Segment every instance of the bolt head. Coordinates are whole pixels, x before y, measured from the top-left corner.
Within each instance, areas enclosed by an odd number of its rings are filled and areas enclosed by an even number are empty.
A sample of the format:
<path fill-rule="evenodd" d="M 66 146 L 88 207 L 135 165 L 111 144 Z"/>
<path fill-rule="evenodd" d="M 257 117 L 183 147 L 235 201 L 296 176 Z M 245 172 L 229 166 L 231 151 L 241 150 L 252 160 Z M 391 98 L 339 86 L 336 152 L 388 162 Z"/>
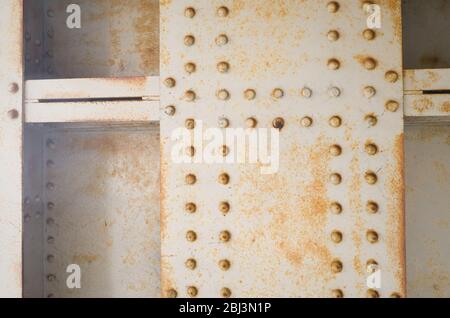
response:
<path fill-rule="evenodd" d="M 227 118 L 221 117 L 220 119 L 219 117 L 218 124 L 219 128 L 228 128 L 230 124 L 229 120 Z"/>
<path fill-rule="evenodd" d="M 196 13 L 196 10 L 194 8 L 190 7 L 189 7 L 185 9 L 185 17 L 190 18 L 191 18 L 195 17 Z"/>
<path fill-rule="evenodd" d="M 248 89 L 246 90 L 245 90 L 244 94 L 244 98 L 248 100 L 254 100 L 256 97 L 256 91 L 253 89 Z"/>
<path fill-rule="evenodd" d="M 17 83 L 13 82 L 8 85 L 8 91 L 13 94 L 17 93 L 19 90 L 19 85 Z"/>
<path fill-rule="evenodd" d="M 197 234 L 193 231 L 189 231 L 186 233 L 186 237 L 187 241 L 192 242 L 196 241 L 197 239 Z"/>
<path fill-rule="evenodd" d="M 184 40 L 184 44 L 187 46 L 193 46 L 195 43 L 195 37 L 191 35 L 186 35 L 188 36 L 185 36 Z"/>
<path fill-rule="evenodd" d="M 254 118 L 247 118 L 245 122 L 246 127 L 249 128 L 255 128 L 257 125 L 257 120 Z"/>
<path fill-rule="evenodd" d="M 229 40 L 227 36 L 228 35 L 222 34 L 220 35 L 215 39 L 216 45 L 220 46 L 224 46 L 224 45 L 228 44 Z"/>
<path fill-rule="evenodd" d="M 170 116 L 174 116 L 176 112 L 176 110 L 175 106 L 171 105 L 170 106 L 166 106 L 164 111 L 166 115 Z"/>
<path fill-rule="evenodd" d="M 196 65 L 194 63 L 190 62 L 191 63 L 186 63 L 185 66 L 185 71 L 190 74 L 194 73 L 196 70 Z"/>
<path fill-rule="evenodd" d="M 313 123 L 313 121 L 311 117 L 306 116 L 301 119 L 301 125 L 306 128 L 309 127 L 311 127 Z"/>
<path fill-rule="evenodd" d="M 217 9 L 217 14 L 218 16 L 224 18 L 222 17 L 227 17 L 229 14 L 229 9 L 227 7 L 223 6 L 222 6 Z"/>
<path fill-rule="evenodd" d="M 333 42 L 338 40 L 340 36 L 339 32 L 335 30 L 332 30 L 327 33 L 327 37 L 329 41 Z"/>
<path fill-rule="evenodd" d="M 19 113 L 18 110 L 14 109 L 10 110 L 7 113 L 8 117 L 11 119 L 17 119 L 19 117 Z"/>

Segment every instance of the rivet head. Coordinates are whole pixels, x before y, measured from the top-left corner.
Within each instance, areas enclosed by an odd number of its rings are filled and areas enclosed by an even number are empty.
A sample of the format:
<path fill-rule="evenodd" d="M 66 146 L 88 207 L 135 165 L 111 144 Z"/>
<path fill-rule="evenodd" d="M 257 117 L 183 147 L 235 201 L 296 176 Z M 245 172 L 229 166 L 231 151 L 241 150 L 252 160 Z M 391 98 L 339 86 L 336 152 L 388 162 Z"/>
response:
<path fill-rule="evenodd" d="M 256 97 L 256 91 L 253 89 L 248 89 L 244 91 L 244 98 L 248 100 L 254 100 Z"/>
<path fill-rule="evenodd" d="M 329 178 L 330 181 L 333 185 L 337 185 L 341 184 L 342 180 L 342 178 L 340 174 L 336 173 L 332 173 Z"/>
<path fill-rule="evenodd" d="M 377 66 L 377 61 L 375 59 L 368 57 L 370 58 L 365 58 L 363 61 L 363 66 L 368 70 L 372 70 L 376 68 Z"/>
<path fill-rule="evenodd" d="M 53 262 L 55 259 L 54 255 L 49 254 L 48 256 L 47 254 L 47 259 L 46 257 L 48 263 L 53 263 Z"/>
<path fill-rule="evenodd" d="M 339 231 L 333 231 L 331 234 L 331 240 L 335 243 L 341 243 L 343 239 L 343 234 Z"/>
<path fill-rule="evenodd" d="M 223 298 L 230 298 L 232 294 L 231 290 L 228 288 L 222 288 L 220 293 Z"/>
<path fill-rule="evenodd" d="M 221 174 L 220 174 L 218 178 L 218 182 L 221 184 L 226 185 L 230 182 L 230 177 L 227 173 L 223 173 Z"/>
<path fill-rule="evenodd" d="M 330 89 L 329 87 L 328 93 L 330 97 L 336 98 L 340 96 L 341 94 L 341 90 L 337 87 L 331 87 Z"/>
<path fill-rule="evenodd" d="M 371 86 L 368 86 L 363 89 L 363 93 L 366 98 L 370 98 L 374 96 L 375 96 L 376 92 L 376 89 L 375 88 Z"/>
<path fill-rule="evenodd" d="M 375 40 L 376 35 L 375 31 L 371 29 L 368 29 L 364 30 L 362 34 L 364 39 L 365 39 L 369 41 L 373 40 L 374 38 Z"/>
<path fill-rule="evenodd" d="M 218 124 L 219 128 L 228 128 L 230 124 L 229 120 L 227 118 L 221 117 L 220 119 L 219 117 Z"/>
<path fill-rule="evenodd" d="M 195 37 L 191 35 L 186 35 L 188 36 L 185 36 L 184 40 L 184 44 L 187 46 L 193 46 L 195 43 Z"/>
<path fill-rule="evenodd" d="M 328 32 L 327 35 L 328 40 L 333 42 L 338 40 L 340 36 L 339 32 L 335 30 L 332 30 Z"/>
<path fill-rule="evenodd" d="M 177 298 L 178 294 L 176 290 L 172 289 L 170 289 L 166 291 L 166 297 L 169 298 Z"/>
<path fill-rule="evenodd" d="M 396 294 L 395 292 L 391 294 L 390 297 L 391 298 L 402 298 L 401 294 L 397 293 Z"/>
<path fill-rule="evenodd" d="M 331 147 L 330 145 L 329 151 L 332 156 L 340 156 L 342 154 L 342 150 L 341 146 L 337 145 L 332 145 Z"/>
<path fill-rule="evenodd" d="M 255 128 L 257 125 L 257 120 L 255 118 L 251 117 L 252 118 L 247 118 L 245 122 L 246 127 L 249 128 Z"/>
<path fill-rule="evenodd" d="M 186 91 L 184 96 L 185 100 L 189 101 L 187 102 L 192 102 L 196 100 L 196 93 L 194 91 L 190 90 L 189 90 L 187 91 Z"/>
<path fill-rule="evenodd" d="M 175 106 L 171 105 L 167 106 L 166 106 L 164 110 L 165 114 L 169 116 L 174 116 L 176 112 L 176 110 Z"/>
<path fill-rule="evenodd" d="M 328 12 L 332 13 L 336 13 L 339 9 L 340 7 L 339 3 L 335 1 L 332 1 L 327 4 L 327 8 Z"/>
<path fill-rule="evenodd" d="M 53 244 L 55 240 L 54 237 L 50 236 L 48 237 L 47 238 L 47 243 L 49 244 Z"/>
<path fill-rule="evenodd" d="M 191 213 L 191 214 L 196 212 L 197 211 L 197 207 L 195 203 L 189 202 L 190 203 L 186 203 L 185 208 L 186 212 Z"/>
<path fill-rule="evenodd" d="M 190 7 L 189 7 L 187 8 L 186 8 L 184 13 L 185 15 L 185 17 L 189 18 L 193 18 L 196 14 L 196 12 L 194 8 Z"/>
<path fill-rule="evenodd" d="M 217 9 L 217 15 L 220 17 L 227 17 L 229 14 L 229 9 L 227 7 L 223 6 L 222 6 Z"/>
<path fill-rule="evenodd" d="M 377 145 L 376 145 L 372 143 L 369 143 L 365 145 L 365 151 L 367 154 L 372 156 L 377 154 L 378 153 L 378 149 Z"/>
<path fill-rule="evenodd" d="M 332 213 L 337 215 L 342 213 L 343 209 L 341 204 L 337 202 L 332 202 L 330 206 L 330 210 Z"/>
<path fill-rule="evenodd" d="M 366 115 L 364 119 L 368 124 L 371 127 L 376 126 L 376 125 L 378 121 L 376 116 L 372 115 Z"/>
<path fill-rule="evenodd" d="M 185 178 L 185 180 L 186 184 L 191 185 L 195 184 L 197 180 L 196 176 L 193 174 L 188 174 Z"/>
<path fill-rule="evenodd" d="M 301 90 L 301 96 L 305 98 L 311 98 L 312 96 L 312 90 L 310 88 L 306 87 Z"/>
<path fill-rule="evenodd" d="M 169 88 L 171 88 L 175 87 L 176 83 L 175 79 L 173 78 L 166 78 L 164 81 L 164 85 Z"/>
<path fill-rule="evenodd" d="M 340 67 L 340 62 L 336 59 L 329 59 L 327 63 L 328 69 L 333 70 L 338 70 Z"/>
<path fill-rule="evenodd" d="M 221 155 L 224 157 L 228 156 L 228 155 L 230 152 L 230 150 L 228 146 L 224 145 L 222 145 L 219 150 Z"/>
<path fill-rule="evenodd" d="M 221 231 L 219 235 L 219 240 L 222 242 L 229 242 L 231 238 L 231 233 L 228 231 Z"/>
<path fill-rule="evenodd" d="M 46 186 L 47 190 L 52 191 L 55 189 L 55 185 L 53 183 L 49 182 Z"/>
<path fill-rule="evenodd" d="M 373 259 L 369 259 L 366 263 L 366 268 L 368 273 L 375 273 L 378 268 L 378 262 Z"/>
<path fill-rule="evenodd" d="M 189 297 L 196 297 L 198 294 L 198 289 L 196 287 L 192 286 L 191 286 L 187 288 L 187 293 Z"/>
<path fill-rule="evenodd" d="M 190 74 L 194 73 L 196 70 L 196 65 L 194 63 L 190 62 L 185 64 L 185 71 Z"/>
<path fill-rule="evenodd" d="M 331 271 L 334 273 L 338 273 L 342 272 L 343 268 L 343 266 L 342 262 L 338 260 L 334 260 L 331 264 Z"/>
<path fill-rule="evenodd" d="M 385 107 L 388 111 L 392 112 L 396 112 L 399 108 L 399 103 L 396 101 L 391 100 L 387 102 L 386 101 Z"/>
<path fill-rule="evenodd" d="M 221 73 L 226 73 L 228 72 L 230 68 L 230 64 L 228 62 L 222 61 L 217 64 L 217 70 Z"/>
<path fill-rule="evenodd" d="M 373 201 L 369 201 L 368 203 L 367 201 L 366 208 L 367 212 L 372 213 L 370 214 L 374 214 L 378 213 L 379 209 L 379 205 L 375 202 Z"/>
<path fill-rule="evenodd" d="M 386 71 L 385 77 L 386 81 L 391 82 L 389 83 L 393 83 L 397 82 L 397 81 L 399 77 L 398 73 L 394 71 L 388 71 L 387 73 Z"/>
<path fill-rule="evenodd" d="M 221 202 L 219 205 L 219 209 L 223 214 L 227 214 L 230 210 L 230 204 L 227 202 Z"/>
<path fill-rule="evenodd" d="M 368 230 L 366 234 L 367 241 L 372 244 L 377 243 L 379 239 L 379 237 L 378 233 L 372 230 Z"/>
<path fill-rule="evenodd" d="M 220 35 L 216 37 L 215 41 L 216 45 L 220 46 L 224 46 L 224 45 L 228 44 L 229 40 L 227 36 L 228 35 L 222 34 L 220 34 Z"/>
<path fill-rule="evenodd" d="M 272 124 L 274 128 L 280 130 L 284 127 L 285 123 L 284 119 L 279 117 L 273 120 Z"/>
<path fill-rule="evenodd" d="M 16 109 L 12 109 L 8 111 L 7 114 L 10 119 L 17 119 L 19 117 L 19 113 Z"/>
<path fill-rule="evenodd" d="M 344 296 L 344 294 L 342 290 L 338 289 L 334 289 L 331 294 L 333 298 L 343 298 Z"/>
<path fill-rule="evenodd" d="M 47 275 L 47 281 L 52 282 L 56 280 L 56 276 L 52 274 L 48 274 L 50 275 Z"/>
<path fill-rule="evenodd" d="M 221 100 L 225 101 L 229 99 L 230 98 L 230 94 L 226 89 L 222 89 L 218 91 L 217 94 L 218 99 Z"/>
<path fill-rule="evenodd" d="M 220 269 L 224 271 L 226 271 L 230 269 L 231 265 L 230 261 L 225 259 L 224 260 L 220 260 L 218 264 Z"/>
<path fill-rule="evenodd" d="M 186 155 L 192 157 L 196 156 L 195 155 L 195 147 L 193 146 L 188 146 L 185 150 Z"/>
<path fill-rule="evenodd" d="M 28 214 L 27 213 L 24 217 L 24 221 L 27 223 L 31 220 L 31 216 Z"/>
<path fill-rule="evenodd" d="M 49 227 L 50 226 L 54 225 L 55 222 L 53 218 L 47 218 L 46 223 Z"/>
<path fill-rule="evenodd" d="M 191 259 L 186 260 L 185 265 L 188 269 L 192 270 L 196 269 L 197 265 L 197 263 L 195 259 L 189 258 Z"/>
<path fill-rule="evenodd" d="M 272 97 L 276 99 L 280 99 L 280 98 L 284 97 L 284 91 L 282 89 L 278 88 L 277 88 L 272 91 Z"/>
<path fill-rule="evenodd" d="M 194 129 L 195 127 L 195 120 L 193 119 L 186 119 L 185 123 L 185 127 L 190 130 Z"/>
<path fill-rule="evenodd" d="M 373 185 L 377 183 L 378 179 L 377 175 L 373 172 L 366 172 L 364 177 L 367 183 L 371 185 Z"/>
<path fill-rule="evenodd" d="M 342 119 L 338 116 L 334 116 L 330 118 L 329 123 L 330 126 L 336 128 L 340 127 L 342 124 Z"/>
<path fill-rule="evenodd" d="M 186 237 L 187 241 L 192 242 L 196 241 L 197 239 L 197 234 L 193 231 L 189 231 L 186 233 Z"/>
<path fill-rule="evenodd" d="M 373 289 L 369 289 L 366 294 L 367 298 L 378 298 L 380 297 L 378 291 L 377 291 Z"/>
<path fill-rule="evenodd" d="M 301 125 L 304 127 L 311 127 L 313 123 L 313 121 L 311 117 L 306 116 L 301 119 Z"/>
<path fill-rule="evenodd" d="M 14 83 L 10 83 L 8 86 L 8 90 L 9 92 L 15 94 L 13 93 L 17 93 L 19 89 L 19 85 L 17 83 L 13 82 Z"/>

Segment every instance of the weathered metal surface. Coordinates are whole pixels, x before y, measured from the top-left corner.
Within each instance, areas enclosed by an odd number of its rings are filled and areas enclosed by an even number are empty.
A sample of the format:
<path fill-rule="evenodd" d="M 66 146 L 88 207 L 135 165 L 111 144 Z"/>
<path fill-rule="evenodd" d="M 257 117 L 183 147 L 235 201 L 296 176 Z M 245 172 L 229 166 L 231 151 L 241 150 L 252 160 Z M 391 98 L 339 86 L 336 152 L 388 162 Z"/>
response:
<path fill-rule="evenodd" d="M 406 189 L 406 236 L 408 297 L 450 297 L 450 200 L 449 196 L 450 190 L 450 125 L 421 126 L 415 125 L 406 127 L 405 149 Z"/>
<path fill-rule="evenodd" d="M 1 252 L 0 261 L 0 297 L 21 297 L 22 293 L 22 105 L 23 77 L 22 54 L 23 46 L 22 39 L 23 7 L 22 1 L 16 0 L 5 0 L 1 2 L 0 21 L 0 31 L 2 42 L 0 50 L 0 149 L 0 248 Z"/>
<path fill-rule="evenodd" d="M 159 223 L 159 136 L 158 127 L 114 126 L 103 128 L 96 126 L 56 126 L 46 132 L 41 143 L 45 149 L 43 160 L 43 183 L 44 221 L 43 238 L 45 245 L 41 260 L 44 264 L 44 297 L 159 297 L 159 264 L 160 246 Z M 78 264 L 81 269 L 81 289 L 69 289 L 66 284 L 66 280 L 69 275 L 66 270 L 69 264 Z"/>
<path fill-rule="evenodd" d="M 409 90 L 410 91 L 439 90 L 450 90 L 450 69 L 410 69 L 404 71 L 404 89 L 407 94 Z"/>
<path fill-rule="evenodd" d="M 365 30 L 367 17 L 361 1 L 340 1 L 337 7 L 327 1 L 161 1 L 161 107 L 167 111 L 161 114 L 162 170 L 161 198 L 162 266 L 162 291 L 164 296 L 230 297 L 352 297 L 405 295 L 402 78 L 400 1 L 376 1 L 381 6 L 382 28 L 374 33 Z M 175 164 L 171 158 L 173 142 L 171 135 L 175 129 L 185 126 L 186 118 L 202 120 L 204 128 L 217 127 L 220 117 L 228 118 L 229 128 L 243 128 L 247 118 L 254 117 L 257 128 L 270 128 L 275 118 L 284 118 L 276 121 L 278 127 L 283 126 L 280 133 L 280 166 L 277 174 L 261 175 L 260 165 L 240 164 Z M 381 271 L 381 290 L 370 290 L 366 284 L 368 263 L 375 259 Z M 337 215 L 330 213 L 330 206 L 335 200 L 342 205 L 342 213 Z M 334 158 L 328 151 L 334 143 L 341 147 L 342 154 Z M 374 200 L 379 206 L 377 213 L 368 213 L 365 205 Z M 335 129 L 328 124 L 332 116 L 339 116 L 343 123 Z M 366 145 L 376 143 L 376 155 L 368 155 Z M 216 178 L 226 172 L 230 179 L 227 186 Z M 221 242 L 219 237 L 225 230 L 232 236 L 228 242 Z M 257 96 L 251 100 L 248 89 L 253 89 Z M 308 126 L 305 116 L 312 118 L 312 126 Z M 343 240 L 336 239 L 336 231 L 340 231 Z M 221 202 L 229 203 L 229 210 Z M 185 181 L 196 181 L 188 186 Z"/>

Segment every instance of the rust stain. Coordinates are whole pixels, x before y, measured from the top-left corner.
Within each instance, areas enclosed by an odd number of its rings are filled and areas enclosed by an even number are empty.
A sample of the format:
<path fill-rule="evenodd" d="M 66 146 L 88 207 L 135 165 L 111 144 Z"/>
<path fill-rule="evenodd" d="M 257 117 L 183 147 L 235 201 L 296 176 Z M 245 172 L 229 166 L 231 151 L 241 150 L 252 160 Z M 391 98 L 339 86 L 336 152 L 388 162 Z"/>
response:
<path fill-rule="evenodd" d="M 431 99 L 425 97 L 413 101 L 413 109 L 419 113 L 423 113 L 433 108 L 433 103 Z"/>
<path fill-rule="evenodd" d="M 82 265 L 83 264 L 90 264 L 98 260 L 99 256 L 98 255 L 90 254 L 74 254 L 72 258 L 72 262 L 76 264 Z"/>
<path fill-rule="evenodd" d="M 445 102 L 441 105 L 440 110 L 441 112 L 448 113 L 450 112 L 450 102 Z"/>
<path fill-rule="evenodd" d="M 140 67 L 146 74 L 157 75 L 159 74 L 159 5 L 157 1 L 139 0 L 137 7 L 141 14 L 134 20 L 134 32 L 136 36 L 135 47 L 136 50 L 140 56 Z"/>

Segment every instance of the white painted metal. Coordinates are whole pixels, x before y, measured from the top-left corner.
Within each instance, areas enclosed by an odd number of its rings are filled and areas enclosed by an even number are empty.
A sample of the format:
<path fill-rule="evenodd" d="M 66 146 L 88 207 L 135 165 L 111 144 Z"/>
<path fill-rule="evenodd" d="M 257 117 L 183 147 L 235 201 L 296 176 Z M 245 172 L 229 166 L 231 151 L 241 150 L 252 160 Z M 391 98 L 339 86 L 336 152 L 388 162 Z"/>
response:
<path fill-rule="evenodd" d="M 366 16 L 360 1 L 340 1 L 340 8 L 336 14 L 327 11 L 327 1 L 204 1 L 161 1 L 161 80 L 175 78 L 175 87 L 161 86 L 161 108 L 172 105 L 177 108 L 174 116 L 161 115 L 162 152 L 162 289 L 165 296 L 219 297 L 224 295 L 223 288 L 228 288 L 232 297 L 326 297 L 339 294 L 336 290 L 342 291 L 345 297 L 365 297 L 368 289 L 366 282 L 368 275 L 366 263 L 374 258 L 380 266 L 382 277 L 381 298 L 394 294 L 405 295 L 403 183 L 403 140 L 402 79 L 393 84 L 385 80 L 385 72 L 392 70 L 401 75 L 401 32 L 400 1 L 379 1 L 383 24 L 374 41 L 365 41 L 361 33 L 366 27 Z M 261 175 L 259 166 L 246 164 L 241 165 L 176 164 L 171 161 L 172 131 L 183 126 L 187 118 L 202 120 L 205 127 L 217 127 L 218 119 L 223 116 L 229 120 L 231 128 L 243 127 L 247 117 L 255 117 L 259 127 L 270 128 L 275 117 L 284 117 L 285 125 L 281 131 L 280 171 L 273 175 Z M 368 156 L 363 150 L 368 141 L 376 142 L 380 151 L 375 157 Z M 368 72 L 360 63 L 370 56 L 378 61 L 376 69 Z M 335 143 L 342 145 L 343 155 L 332 159 L 327 150 Z M 379 214 L 367 214 L 365 207 L 369 199 L 379 203 Z M 343 207 L 342 215 L 330 214 L 328 207 L 332 201 L 339 201 Z M 367 171 L 377 172 L 378 183 L 371 187 L 363 179 Z M 334 229 L 343 232 L 344 238 L 342 244 L 334 244 L 329 237 Z M 327 182 L 332 172 L 339 172 L 344 180 L 338 187 Z M 328 119 L 337 114 L 343 119 L 343 126 L 336 129 L 329 126 Z M 375 244 L 367 243 L 366 232 L 372 229 L 378 232 L 380 240 Z M 336 71 L 327 70 L 327 61 L 332 58 L 340 59 L 341 68 Z M 232 180 L 228 186 L 219 185 L 216 178 L 223 172 L 227 172 Z M 225 216 L 218 211 L 220 201 L 229 201 L 232 210 Z M 217 239 L 222 230 L 229 230 L 233 239 L 228 243 L 222 243 Z M 336 258 L 343 262 L 343 272 L 338 274 L 332 272 L 331 265 Z M 331 44 L 326 34 L 334 28 L 340 33 L 340 40 Z M 399 110 L 393 113 L 385 109 L 385 103 L 390 100 L 399 102 Z M 230 63 L 229 73 L 222 74 L 217 71 L 217 64 L 222 61 Z M 245 100 L 242 93 L 247 89 L 256 89 L 256 100 Z M 221 89 L 227 89 L 231 95 L 227 101 L 218 100 L 216 93 Z M 376 94 L 370 99 L 364 97 L 364 86 L 375 86 Z M 189 214 L 183 210 L 187 202 L 197 203 L 197 213 Z M 215 40 L 220 34 L 226 34 L 229 41 L 224 47 L 216 45 Z M 363 119 L 371 113 L 378 118 L 377 126 L 371 127 Z M 313 118 L 313 127 L 305 128 L 299 124 L 305 115 Z M 277 101 L 270 94 L 276 87 L 284 90 L 284 97 Z M 227 259 L 232 263 L 229 271 L 222 271 L 218 264 L 221 259 Z M 188 103 L 183 96 L 187 90 L 194 90 L 197 100 Z M 185 185 L 185 175 L 196 174 L 197 182 L 191 186 Z M 196 270 L 190 270 L 184 264 L 189 257 L 197 260 Z M 184 71 L 187 62 L 196 63 L 196 71 L 190 75 Z M 188 230 L 196 231 L 197 240 L 191 243 L 185 239 Z M 300 92 L 303 87 L 312 89 L 312 99 L 303 98 Z M 342 93 L 337 99 L 328 95 L 331 87 L 338 87 Z M 220 17 L 217 12 L 220 6 L 226 6 L 230 13 L 225 17 Z M 188 47 L 183 43 L 187 35 L 195 36 L 195 43 Z M 192 6 L 196 12 L 193 18 L 185 17 L 185 9 Z"/>
<path fill-rule="evenodd" d="M 2 43 L 0 50 L 0 149 L 0 248 L 1 252 L 0 259 L 0 297 L 21 297 L 22 293 L 22 169 L 22 100 L 23 84 L 22 35 L 23 11 L 22 0 L 5 0 L 1 2 L 0 19 L 0 32 Z"/>

